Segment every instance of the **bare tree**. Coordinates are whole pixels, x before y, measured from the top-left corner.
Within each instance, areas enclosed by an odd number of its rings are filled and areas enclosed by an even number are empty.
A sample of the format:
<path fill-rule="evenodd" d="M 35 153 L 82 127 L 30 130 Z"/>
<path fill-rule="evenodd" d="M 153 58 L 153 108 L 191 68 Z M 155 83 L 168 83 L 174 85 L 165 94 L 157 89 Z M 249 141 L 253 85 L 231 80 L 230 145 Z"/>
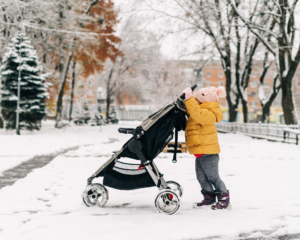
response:
<path fill-rule="evenodd" d="M 72 121 L 72 113 L 73 109 L 74 95 L 75 86 L 76 76 L 76 65 L 77 61 L 75 60 L 73 61 L 72 70 L 72 78 L 71 87 L 70 102 L 69 119 L 69 121 Z"/>
<path fill-rule="evenodd" d="M 244 2 L 232 0 L 210 0 L 206 1 L 200 0 L 182 0 L 168 1 L 160 4 L 153 0 L 148 0 L 146 4 L 149 10 L 153 11 L 160 14 L 160 18 L 171 19 L 173 24 L 167 24 L 168 28 L 177 25 L 177 29 L 171 29 L 168 33 L 184 33 L 189 37 L 198 37 L 200 43 L 203 38 L 203 34 L 209 37 L 221 60 L 226 79 L 227 100 L 229 109 L 229 121 L 235 121 L 237 108 L 240 99 L 243 107 L 244 122 L 248 121 L 248 106 L 247 90 L 254 61 L 260 59 L 261 49 L 260 45 L 264 45 L 269 52 L 273 53 L 276 46 L 272 46 L 272 39 L 277 26 L 280 21 L 274 21 L 279 17 L 277 9 L 279 5 L 283 8 L 284 4 L 278 3 L 279 0 L 273 1 L 244 1 Z M 290 35 L 291 41 L 294 41 L 294 18 L 293 13 L 297 0 L 295 0 L 291 7 L 287 8 L 290 14 L 289 19 L 285 20 L 287 30 Z M 274 86 L 272 95 L 267 104 L 262 103 L 265 110 L 270 107 L 278 92 L 277 78 L 274 78 Z M 284 52 L 288 52 L 287 45 L 281 45 Z M 289 96 L 293 93 L 287 90 L 285 95 Z M 162 4 L 168 4 L 168 8 L 162 6 Z M 241 14 L 248 17 L 246 19 L 241 17 Z M 292 76 L 287 72 L 286 78 Z M 286 62 L 282 58 L 280 62 Z M 235 81 L 231 78 L 235 75 Z M 283 95 L 283 99 L 290 99 L 285 97 Z M 260 78 L 263 82 L 264 77 Z M 235 69 L 231 69 L 234 65 Z M 283 69 L 283 63 L 281 68 Z"/>
<path fill-rule="evenodd" d="M 241 33 L 245 32 L 244 26 L 234 10 L 234 20 L 236 40 L 236 58 L 235 63 L 237 71 L 235 72 L 236 78 L 236 84 L 242 104 L 243 110 L 244 122 L 248 122 L 248 95 L 247 91 L 255 59 L 255 54 L 257 55 L 261 53 L 262 49 L 259 49 L 260 40 L 247 29 L 246 33 L 242 38 Z M 249 25 L 254 21 L 260 22 L 261 25 L 265 25 L 271 23 L 269 30 L 272 31 L 274 27 L 274 24 L 271 17 L 268 15 L 256 15 L 258 5 L 256 4 L 252 12 L 249 13 Z M 272 94 L 273 97 L 266 103 L 264 99 L 261 102 L 264 112 L 269 112 L 272 103 L 278 92 L 275 88 Z M 268 50 L 265 54 L 264 70 L 269 70 L 265 63 L 268 59 Z M 263 72 L 260 79 L 261 85 L 263 82 L 264 76 L 267 72 Z M 235 0 L 235 9 L 238 9 L 240 2 Z M 264 35 L 267 33 L 260 30 L 260 34 Z M 259 96 L 261 96 L 262 87 L 259 88 L 260 93 Z M 240 74 L 240 67 L 243 68 L 241 72 L 243 74 Z M 274 83 L 276 86 L 276 79 L 274 79 Z M 242 46 L 244 46 L 244 51 L 242 51 Z M 270 34 L 267 34 L 269 38 L 270 38 Z M 246 5 L 251 7 L 251 4 Z"/>
<path fill-rule="evenodd" d="M 279 74 L 275 74 L 277 75 L 273 78 L 273 83 L 272 90 L 271 94 L 267 97 L 264 92 L 263 85 L 265 77 L 268 71 L 274 62 L 272 61 L 268 62 L 268 56 L 269 52 L 267 51 L 265 54 L 265 56 L 263 64 L 263 69 L 260 77 L 258 91 L 259 99 L 262 106 L 262 122 L 269 122 L 270 108 L 278 93 L 281 87 L 281 85 L 278 79 Z"/>
<path fill-rule="evenodd" d="M 262 6 L 256 13 L 259 14 L 268 15 L 272 17 L 274 26 L 271 32 L 269 26 L 262 26 L 260 23 L 254 22 L 250 24 L 247 16 L 242 14 L 235 6 L 233 2 L 230 3 L 236 13 L 245 25 L 260 41 L 275 58 L 282 90 L 282 104 L 285 122 L 287 124 L 298 124 L 298 118 L 295 109 L 292 87 L 292 80 L 300 61 L 300 46 L 295 39 L 297 28 L 295 20 L 295 10 L 299 0 L 283 0 L 263 1 L 261 2 L 257 0 Z M 258 31 L 263 31 L 267 33 L 263 35 Z"/>
<path fill-rule="evenodd" d="M 241 44 L 242 39 L 235 36 L 235 30 L 240 31 L 239 26 L 236 25 L 237 29 L 234 28 L 235 13 L 229 3 L 229 0 L 224 1 L 214 0 L 205 1 L 201 0 L 197 1 L 181 0 L 167 2 L 175 7 L 174 9 L 166 8 L 152 3 L 154 2 L 150 0 L 147 5 L 150 10 L 160 14 L 163 17 L 168 20 L 172 19 L 173 21 L 167 25 L 168 27 L 177 26 L 177 28 L 173 30 L 165 30 L 169 33 L 185 33 L 189 37 L 198 38 L 199 45 L 204 44 L 203 40 L 204 36 L 208 36 L 210 40 L 210 43 L 217 52 L 217 54 L 221 62 L 226 78 L 227 101 L 229 110 L 229 121 L 231 122 L 236 121 L 237 111 L 240 97 L 243 89 L 235 85 L 240 82 L 240 77 L 239 72 L 241 68 L 239 59 L 241 52 L 236 55 L 235 75 L 236 81 L 232 79 L 233 72 L 232 67 L 234 63 L 233 58 L 235 54 L 234 46 Z M 238 92 L 233 90 L 233 88 L 238 88 Z"/>
<path fill-rule="evenodd" d="M 160 45 L 156 35 L 151 32 L 138 29 L 138 18 L 135 16 L 129 16 L 121 28 L 120 37 L 122 41 L 119 43 L 118 48 L 121 52 L 116 54 L 114 61 L 110 61 L 106 63 L 106 72 L 101 76 L 102 82 L 101 84 L 106 86 L 106 102 L 107 122 L 110 110 L 111 100 L 113 96 L 119 97 L 125 93 L 129 96 L 139 96 L 141 92 L 141 74 L 144 70 L 152 68 L 152 63 L 161 56 L 159 51 Z"/>
<path fill-rule="evenodd" d="M 117 17 L 117 12 L 114 7 L 114 3 L 109 0 L 36 0 L 29 1 L 17 0 L 7 0 L 5 1 L 0 1 L 0 47 L 0 54 L 2 58 L 1 52 L 7 45 L 12 35 L 21 24 L 26 28 L 26 33 L 30 38 L 39 55 L 40 59 L 44 66 L 45 71 L 53 73 L 49 78 L 53 86 L 50 90 L 50 98 L 47 103 L 54 110 L 56 106 L 56 127 L 62 118 L 63 97 L 66 89 L 66 81 L 70 76 L 71 60 L 77 61 L 77 65 L 84 69 L 83 73 L 86 77 L 102 70 L 104 61 L 108 58 L 113 56 L 118 51 L 114 45 L 119 42 L 119 38 L 114 36 L 114 25 L 118 22 Z M 22 17 L 18 12 L 14 1 L 18 4 Z"/>
<path fill-rule="evenodd" d="M 144 97 L 148 102 L 152 104 L 152 109 L 157 110 L 174 100 L 174 99 L 180 95 L 182 90 L 189 86 L 189 80 L 182 70 L 180 65 L 175 62 L 171 60 L 168 60 L 161 56 L 160 58 L 156 58 L 154 63 L 153 61 L 147 71 L 145 68 L 142 73 L 144 75 L 145 79 L 143 84 L 146 85 L 148 84 L 150 86 L 146 86 L 149 90 Z"/>
<path fill-rule="evenodd" d="M 73 55 L 76 39 L 76 35 L 72 38 L 70 44 L 69 42 L 68 54 L 66 58 L 64 57 L 66 52 L 64 51 L 63 50 L 63 37 L 61 34 L 59 37 L 59 63 L 60 81 L 58 93 L 56 115 L 56 127 L 60 126 L 59 122 L 62 120 L 62 109 L 63 99 L 64 89 L 68 74 L 70 65 Z M 67 2 L 62 0 L 62 1 L 59 5 L 59 19 L 63 20 L 65 18 L 64 13 L 65 12 L 67 8 L 68 10 Z M 85 10 L 85 15 L 88 15 L 91 10 L 93 6 L 97 4 L 98 0 L 92 0 L 88 6 L 86 12 Z M 82 23 L 78 23 L 76 30 L 78 30 L 82 27 Z M 60 29 L 63 29 L 63 25 L 61 20 L 60 23 Z"/>

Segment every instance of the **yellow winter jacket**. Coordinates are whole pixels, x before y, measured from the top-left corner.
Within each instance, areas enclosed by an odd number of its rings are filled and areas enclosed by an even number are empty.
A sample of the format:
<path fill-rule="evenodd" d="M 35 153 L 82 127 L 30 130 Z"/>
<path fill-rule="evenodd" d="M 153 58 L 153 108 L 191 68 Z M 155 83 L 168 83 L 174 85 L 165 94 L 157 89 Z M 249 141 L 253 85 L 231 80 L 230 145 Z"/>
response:
<path fill-rule="evenodd" d="M 223 119 L 223 115 L 221 110 L 219 106 L 219 102 L 207 102 L 199 105 L 193 96 L 184 102 L 187 110 L 188 119 L 185 131 L 185 136 L 188 150 L 190 154 L 218 154 L 220 151 L 215 123 L 219 122 Z"/>

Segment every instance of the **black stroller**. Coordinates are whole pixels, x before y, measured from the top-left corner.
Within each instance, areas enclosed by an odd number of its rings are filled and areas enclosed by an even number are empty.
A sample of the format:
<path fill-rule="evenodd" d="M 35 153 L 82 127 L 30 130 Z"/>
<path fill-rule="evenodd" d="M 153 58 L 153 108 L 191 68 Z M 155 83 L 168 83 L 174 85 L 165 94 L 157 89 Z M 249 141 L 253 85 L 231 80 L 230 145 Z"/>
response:
<path fill-rule="evenodd" d="M 185 130 L 186 122 L 186 109 L 183 102 L 184 94 L 183 94 L 173 102 L 151 115 L 136 128 L 119 128 L 119 132 L 134 135 L 123 146 L 121 150 L 117 152 L 96 171 L 87 181 L 87 186 L 82 195 L 84 203 L 89 207 L 96 206 L 103 207 L 108 200 L 109 196 L 106 186 L 121 190 L 131 190 L 150 187 L 157 186 L 160 191 L 155 199 L 155 206 L 158 212 L 168 214 L 174 214 L 180 208 L 180 198 L 183 192 L 182 188 L 177 182 L 165 180 L 155 164 L 154 160 L 170 141 L 173 137 L 173 133 L 175 128 L 175 148 L 173 162 L 176 162 L 176 152 L 178 135 L 178 131 Z M 144 168 L 139 168 L 140 164 L 130 164 L 119 161 L 121 158 L 128 158 L 140 160 Z M 98 183 L 92 183 L 93 178 L 103 177 L 103 185 Z M 198 85 L 194 85 L 191 89 L 195 89 Z"/>

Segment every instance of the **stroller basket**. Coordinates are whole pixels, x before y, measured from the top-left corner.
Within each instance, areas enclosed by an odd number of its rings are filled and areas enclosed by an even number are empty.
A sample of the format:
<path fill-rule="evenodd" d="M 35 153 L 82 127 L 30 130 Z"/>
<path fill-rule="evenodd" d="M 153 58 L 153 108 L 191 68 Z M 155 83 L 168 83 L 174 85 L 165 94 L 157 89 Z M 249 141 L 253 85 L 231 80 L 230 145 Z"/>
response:
<path fill-rule="evenodd" d="M 140 164 L 130 164 L 118 161 L 114 162 L 116 163 L 109 166 L 104 175 L 103 184 L 106 186 L 121 190 L 131 190 L 150 187 L 154 187 L 155 185 L 152 179 L 148 173 L 147 172 L 145 168 L 139 169 Z"/>

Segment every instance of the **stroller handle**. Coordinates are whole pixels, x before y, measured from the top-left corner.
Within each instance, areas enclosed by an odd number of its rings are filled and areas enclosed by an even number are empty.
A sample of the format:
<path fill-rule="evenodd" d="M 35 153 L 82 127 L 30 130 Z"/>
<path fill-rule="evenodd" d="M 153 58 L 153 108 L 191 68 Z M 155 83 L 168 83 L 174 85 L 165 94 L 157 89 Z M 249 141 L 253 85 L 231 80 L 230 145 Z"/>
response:
<path fill-rule="evenodd" d="M 185 93 L 182 93 L 182 95 L 180 95 L 180 98 L 184 100 L 185 98 Z M 191 88 L 192 92 L 197 86 L 197 84 L 194 84 Z"/>
<path fill-rule="evenodd" d="M 139 139 L 143 134 L 144 136 L 144 131 L 142 127 L 140 126 L 136 127 L 138 128 L 120 128 L 118 129 L 119 133 L 128 134 L 132 134 L 135 139 Z"/>
<path fill-rule="evenodd" d="M 119 133 L 130 134 L 134 134 L 135 130 L 135 128 L 120 128 L 118 129 Z"/>

